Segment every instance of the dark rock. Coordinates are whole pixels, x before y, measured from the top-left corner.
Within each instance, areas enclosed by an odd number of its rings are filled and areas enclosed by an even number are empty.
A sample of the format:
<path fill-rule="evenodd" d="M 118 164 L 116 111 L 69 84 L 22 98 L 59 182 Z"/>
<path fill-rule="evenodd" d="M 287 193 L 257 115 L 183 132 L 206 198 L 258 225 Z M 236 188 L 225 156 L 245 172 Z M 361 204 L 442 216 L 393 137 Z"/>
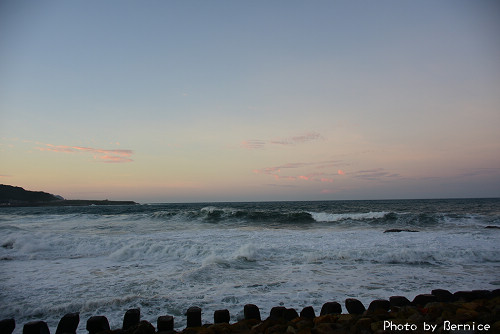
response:
<path fill-rule="evenodd" d="M 135 309 L 131 309 L 127 310 L 124 316 L 122 328 L 123 330 L 127 330 L 139 324 L 140 320 L 140 310 L 141 309 L 137 308 Z"/>
<path fill-rule="evenodd" d="M 392 310 L 395 307 L 402 307 L 406 306 L 411 305 L 411 303 L 406 297 L 402 296 L 391 296 L 389 299 L 390 305 Z"/>
<path fill-rule="evenodd" d="M 342 312 L 342 308 L 340 303 L 336 302 L 328 302 L 324 304 L 323 305 L 320 312 L 320 316 L 326 315 L 329 314 L 341 314 Z"/>
<path fill-rule="evenodd" d="M 133 334 L 155 334 L 156 331 L 155 330 L 154 326 L 150 323 L 148 321 L 142 320 L 137 325 L 133 327 Z"/>
<path fill-rule="evenodd" d="M 201 327 L 202 324 L 201 319 L 201 308 L 194 306 L 188 309 L 186 314 L 187 316 L 187 327 Z"/>
<path fill-rule="evenodd" d="M 350 332 L 351 331 L 339 329 L 338 324 L 330 323 L 319 323 L 309 332 L 316 334 L 329 334 L 333 333 L 338 334 L 336 333 L 345 334 L 349 334 Z"/>
<path fill-rule="evenodd" d="M 282 306 L 276 306 L 271 309 L 269 317 L 271 319 L 281 319 L 285 317 L 286 307 Z"/>
<path fill-rule="evenodd" d="M 214 322 L 215 324 L 220 323 L 229 323 L 230 321 L 230 314 L 229 310 L 225 309 L 223 310 L 216 310 L 214 313 Z"/>
<path fill-rule="evenodd" d="M 489 297 L 491 293 L 489 290 L 474 290 L 472 291 L 473 295 L 473 298 L 476 299 L 484 299 Z"/>
<path fill-rule="evenodd" d="M 471 291 L 458 291 L 453 294 L 455 299 L 455 300 L 460 301 L 468 301 L 472 300 L 471 295 Z"/>
<path fill-rule="evenodd" d="M 439 302 L 450 302 L 454 300 L 454 296 L 453 295 L 450 291 L 442 289 L 434 289 L 436 290 L 432 290 L 431 294 L 435 296 L 436 296 L 436 300 Z"/>
<path fill-rule="evenodd" d="M 105 316 L 93 316 L 88 319 L 86 324 L 86 328 L 89 333 L 89 334 L 93 334 L 98 333 L 102 331 L 110 330 L 110 328 L 108 320 Z"/>
<path fill-rule="evenodd" d="M 261 321 L 260 311 L 258 307 L 256 305 L 252 304 L 248 304 L 244 306 L 244 317 L 246 320 L 253 319 L 257 319 L 255 320 Z"/>
<path fill-rule="evenodd" d="M 71 333 L 75 334 L 80 320 L 78 311 L 75 313 L 69 313 L 63 316 L 59 322 L 56 330 L 56 334 Z"/>
<path fill-rule="evenodd" d="M 491 229 L 500 229 L 500 226 L 497 226 L 489 225 L 484 228 Z"/>
<path fill-rule="evenodd" d="M 489 295 L 489 298 L 494 298 L 500 296 L 500 289 L 494 289 L 496 290 L 492 290 Z"/>
<path fill-rule="evenodd" d="M 168 331 L 172 331 L 174 327 L 174 320 L 173 316 L 165 315 L 166 316 L 162 316 L 158 317 L 157 322 L 157 331 L 160 332 Z"/>
<path fill-rule="evenodd" d="M 478 299 L 483 299 L 488 298 L 491 296 L 491 292 L 487 290 L 475 290 L 471 291 L 460 291 L 456 292 L 453 294 L 456 300 L 462 300 L 467 302 L 472 301 Z"/>
<path fill-rule="evenodd" d="M 431 294 L 422 294 L 418 295 L 413 299 L 412 304 L 416 306 L 424 306 L 429 303 L 434 302 L 438 301 L 437 300 L 436 296 Z"/>
<path fill-rule="evenodd" d="M 419 232 L 418 230 L 404 229 L 387 229 L 389 230 L 385 230 L 384 233 L 390 233 L 407 232 Z"/>
<path fill-rule="evenodd" d="M 42 321 L 33 321 L 26 323 L 23 327 L 23 334 L 50 334 L 50 332 L 46 322 Z"/>
<path fill-rule="evenodd" d="M 378 310 L 382 310 L 388 312 L 391 306 L 390 302 L 387 300 L 377 299 L 379 300 L 373 300 L 370 304 L 368 308 L 368 311 L 372 312 Z"/>
<path fill-rule="evenodd" d="M 295 309 L 291 308 L 287 308 L 285 311 L 284 315 L 285 321 L 291 321 L 299 317 L 299 315 Z"/>
<path fill-rule="evenodd" d="M 345 305 L 347 310 L 349 314 L 363 314 L 366 310 L 364 306 L 359 300 L 353 298 L 349 298 L 345 300 Z"/>
<path fill-rule="evenodd" d="M 13 319 L 5 319 L 0 321 L 0 334 L 10 334 L 14 331 L 15 327 L 15 320 Z"/>
<path fill-rule="evenodd" d="M 356 322 L 352 328 L 353 329 L 351 329 L 353 333 L 370 333 L 371 331 L 371 325 L 373 321 L 372 319 L 367 317 L 363 317 L 356 321 Z"/>
<path fill-rule="evenodd" d="M 304 307 L 300 313 L 300 317 L 304 318 L 313 319 L 316 317 L 314 309 L 312 306 L 306 306 L 308 307 Z"/>
<path fill-rule="evenodd" d="M 285 333 L 287 329 L 287 326 L 283 321 L 279 322 L 281 321 L 276 322 L 271 320 L 266 320 L 265 322 L 255 325 L 252 327 L 250 333 L 275 334 L 280 334 Z"/>

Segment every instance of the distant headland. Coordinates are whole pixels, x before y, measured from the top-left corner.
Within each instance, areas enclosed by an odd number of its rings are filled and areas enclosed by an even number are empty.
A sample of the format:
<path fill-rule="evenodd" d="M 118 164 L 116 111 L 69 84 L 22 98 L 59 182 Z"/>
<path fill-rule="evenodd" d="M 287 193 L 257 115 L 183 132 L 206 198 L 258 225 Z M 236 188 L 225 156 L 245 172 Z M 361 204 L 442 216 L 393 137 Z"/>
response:
<path fill-rule="evenodd" d="M 40 191 L 32 191 L 26 190 L 21 187 L 0 184 L 0 207 L 11 206 L 69 206 L 107 205 L 134 205 L 139 204 L 133 201 L 121 201 L 99 200 L 67 200 L 60 196 Z"/>

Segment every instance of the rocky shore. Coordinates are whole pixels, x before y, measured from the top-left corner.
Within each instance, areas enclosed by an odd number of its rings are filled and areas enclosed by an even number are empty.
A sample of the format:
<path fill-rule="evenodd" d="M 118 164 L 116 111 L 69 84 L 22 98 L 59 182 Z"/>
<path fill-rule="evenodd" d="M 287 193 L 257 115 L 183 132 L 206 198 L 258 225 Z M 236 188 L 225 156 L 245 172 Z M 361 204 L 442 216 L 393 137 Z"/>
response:
<path fill-rule="evenodd" d="M 133 309 L 126 311 L 121 329 L 111 329 L 106 316 L 93 316 L 87 320 L 85 329 L 90 334 L 174 334 L 178 333 L 189 334 L 229 334 L 233 333 L 268 334 L 286 333 L 291 334 L 315 334 L 330 333 L 334 334 L 409 333 L 500 333 L 500 289 L 491 291 L 485 290 L 461 291 L 453 293 L 446 290 L 437 289 L 428 294 L 416 295 L 412 301 L 402 296 L 393 296 L 386 300 L 374 300 L 366 307 L 357 299 L 349 298 L 344 301 L 345 310 L 339 302 L 328 302 L 324 304 L 318 316 L 312 307 L 306 307 L 300 311 L 282 306 L 272 307 L 268 319 L 262 319 L 260 310 L 256 305 L 248 304 L 244 306 L 244 319 L 231 324 L 229 310 L 215 310 L 214 315 L 214 322 L 210 324 L 202 324 L 201 316 L 202 310 L 198 307 L 191 307 L 186 311 L 187 324 L 184 330 L 174 330 L 174 317 L 167 315 L 157 317 L 156 327 L 151 323 L 141 319 L 140 309 Z M 79 313 L 71 313 L 62 316 L 55 334 L 76 333 L 80 322 Z M 47 325 L 42 319 L 24 324 L 22 334 L 51 334 Z M 0 321 L 0 334 L 11 334 L 16 326 L 14 318 Z"/>

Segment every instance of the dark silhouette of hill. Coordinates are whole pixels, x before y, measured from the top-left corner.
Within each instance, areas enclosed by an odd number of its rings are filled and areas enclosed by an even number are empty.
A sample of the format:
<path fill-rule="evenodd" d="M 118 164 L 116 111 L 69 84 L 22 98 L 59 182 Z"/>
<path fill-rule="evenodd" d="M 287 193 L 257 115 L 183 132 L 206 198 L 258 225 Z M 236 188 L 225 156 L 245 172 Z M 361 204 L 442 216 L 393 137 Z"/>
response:
<path fill-rule="evenodd" d="M 73 206 L 96 205 L 132 205 L 137 203 L 130 201 L 120 201 L 98 200 L 66 200 L 60 196 L 55 195 L 41 191 L 30 191 L 26 190 L 21 187 L 0 184 L 0 206 Z"/>
<path fill-rule="evenodd" d="M 23 203 L 21 202 L 30 203 L 43 202 L 60 201 L 64 198 L 57 196 L 41 191 L 29 191 L 19 187 L 1 184 L 0 187 L 0 202 L 3 203 Z"/>

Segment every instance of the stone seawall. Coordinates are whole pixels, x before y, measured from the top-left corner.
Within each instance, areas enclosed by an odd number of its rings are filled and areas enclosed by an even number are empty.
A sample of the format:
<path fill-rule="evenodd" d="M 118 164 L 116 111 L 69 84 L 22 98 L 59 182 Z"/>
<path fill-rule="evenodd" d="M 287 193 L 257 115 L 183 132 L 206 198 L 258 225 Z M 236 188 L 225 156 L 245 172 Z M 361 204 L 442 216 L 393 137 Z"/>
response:
<path fill-rule="evenodd" d="M 140 309 L 131 309 L 125 312 L 122 329 L 111 329 L 106 316 L 93 316 L 86 320 L 85 330 L 90 334 L 173 334 L 178 333 L 193 334 L 197 333 L 204 334 L 258 333 L 271 334 L 285 333 L 290 334 L 315 334 L 330 333 L 335 334 L 406 333 L 500 333 L 500 289 L 491 291 L 485 290 L 461 291 L 453 293 L 446 290 L 437 289 L 428 294 L 416 295 L 412 301 L 402 296 L 393 296 L 386 300 L 381 299 L 372 301 L 367 308 L 357 299 L 349 298 L 344 301 L 345 313 L 340 303 L 333 301 L 324 303 L 318 316 L 312 306 L 306 307 L 300 311 L 282 306 L 272 307 L 268 319 L 262 320 L 260 310 L 256 305 L 248 304 L 244 306 L 244 319 L 230 325 L 230 315 L 228 310 L 214 310 L 214 321 L 210 324 L 202 324 L 201 307 L 190 307 L 186 312 L 186 329 L 175 331 L 174 316 L 164 315 L 158 317 L 156 327 L 145 320 L 141 320 Z M 62 317 L 54 334 L 76 334 L 80 323 L 79 313 L 69 313 Z M 25 323 L 22 330 L 22 334 L 50 334 L 47 323 L 42 320 Z M 16 326 L 15 319 L 5 319 L 0 321 L 0 334 L 12 334 Z"/>

